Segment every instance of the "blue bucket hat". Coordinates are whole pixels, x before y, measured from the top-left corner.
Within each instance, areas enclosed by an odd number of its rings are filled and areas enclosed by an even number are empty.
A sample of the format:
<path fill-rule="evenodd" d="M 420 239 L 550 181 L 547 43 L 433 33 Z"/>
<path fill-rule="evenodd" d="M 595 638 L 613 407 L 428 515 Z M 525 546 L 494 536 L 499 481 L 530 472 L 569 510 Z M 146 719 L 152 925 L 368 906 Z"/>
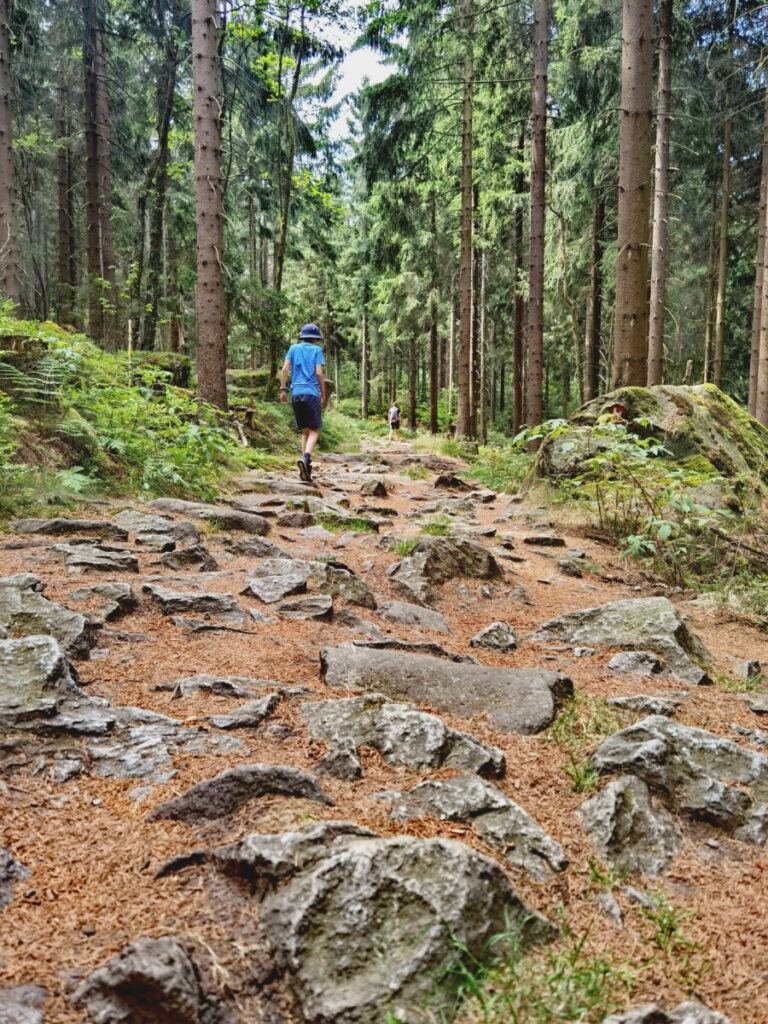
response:
<path fill-rule="evenodd" d="M 308 339 L 312 339 L 321 340 L 322 336 L 318 327 L 315 324 L 309 323 L 302 326 L 299 336 L 301 340 Z"/>

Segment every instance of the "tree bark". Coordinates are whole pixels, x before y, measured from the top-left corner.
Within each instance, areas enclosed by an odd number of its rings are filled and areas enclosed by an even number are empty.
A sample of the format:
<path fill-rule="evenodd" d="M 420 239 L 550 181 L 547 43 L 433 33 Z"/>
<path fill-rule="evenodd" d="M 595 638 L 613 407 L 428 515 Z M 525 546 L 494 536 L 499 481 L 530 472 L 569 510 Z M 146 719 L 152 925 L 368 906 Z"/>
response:
<path fill-rule="evenodd" d="M 647 380 L 648 313 L 647 267 L 650 201 L 652 73 L 653 6 L 651 0 L 624 0 L 623 6 L 618 218 L 614 357 L 613 362 L 613 388 L 645 385 Z"/>
<path fill-rule="evenodd" d="M 762 281 L 761 318 L 758 352 L 758 368 L 756 384 L 755 417 L 763 425 L 768 426 L 768 273 L 764 273 Z M 763 229 L 768 235 L 768 204 L 766 204 L 763 222 Z"/>
<path fill-rule="evenodd" d="M 0 292 L 3 297 L 21 304 L 21 279 L 19 259 L 16 213 L 16 191 L 13 149 L 13 112 L 11 54 L 11 34 L 9 20 L 9 0 L 0 0 Z"/>
<path fill-rule="evenodd" d="M 459 281 L 460 318 L 459 323 L 459 347 L 457 373 L 457 410 L 455 434 L 458 439 L 472 437 L 471 418 L 471 383 L 473 242 L 472 233 L 473 211 L 473 90 L 474 68 L 474 13 L 473 0 L 461 0 L 462 27 L 464 38 L 461 166 L 460 262 Z"/>
<path fill-rule="evenodd" d="M 227 331 L 226 301 L 223 279 L 223 179 L 221 167 L 221 134 L 220 123 L 221 101 L 216 0 L 192 0 L 192 30 L 195 145 L 197 264 L 197 351 L 198 397 L 227 411 L 226 370 Z"/>
<path fill-rule="evenodd" d="M 766 88 L 764 99 L 764 124 L 762 156 L 760 198 L 758 216 L 758 240 L 753 305 L 753 313 L 748 406 L 750 414 L 754 415 L 757 401 L 757 381 L 760 359 L 760 339 L 764 285 L 768 274 L 768 247 L 766 243 L 767 232 L 768 182 L 768 88 Z"/>
<path fill-rule="evenodd" d="M 712 314 L 715 276 L 716 272 L 715 261 L 715 251 L 717 231 L 716 215 L 717 211 L 717 196 L 713 189 L 710 217 L 709 239 L 707 265 L 705 297 L 705 314 L 702 382 L 709 382 L 711 366 L 713 318 Z"/>
<path fill-rule="evenodd" d="M 715 303 L 715 324 L 712 375 L 713 383 L 720 388 L 722 381 L 725 324 L 725 304 L 727 285 L 728 238 L 731 162 L 732 118 L 732 81 L 735 17 L 735 0 L 728 0 L 728 35 L 723 106 L 725 117 L 723 128 L 721 183 L 721 192 L 717 273 L 717 285 Z"/>
<path fill-rule="evenodd" d="M 57 148 L 57 190 L 58 204 L 57 271 L 57 316 L 60 323 L 74 325 L 75 315 L 74 305 L 77 282 L 77 265 L 75 251 L 75 225 L 73 207 L 73 186 L 72 153 L 69 141 L 70 130 L 69 109 L 69 89 L 64 83 L 57 87 L 57 133 L 59 137 Z"/>
<path fill-rule="evenodd" d="M 604 237 L 605 213 L 605 194 L 601 186 L 597 188 L 594 202 L 589 295 L 585 328 L 585 400 L 590 401 L 600 394 L 601 333 L 602 319 L 602 290 L 603 284 L 602 261 L 605 244 Z"/>
<path fill-rule="evenodd" d="M 658 94 L 654 178 L 651 259 L 650 321 L 648 351 L 648 385 L 662 384 L 664 377 L 664 311 L 666 294 L 669 188 L 669 150 L 670 134 L 672 0 L 661 0 L 659 8 L 658 53 Z"/>
<path fill-rule="evenodd" d="M 416 423 L 417 391 L 417 373 L 416 342 L 414 336 L 411 334 L 408 343 L 408 428 L 415 431 Z"/>
<path fill-rule="evenodd" d="M 430 422 L 429 427 L 431 435 L 438 433 L 439 369 L 438 316 L 438 248 L 436 210 L 436 201 L 434 193 L 430 197 L 430 222 L 432 241 L 430 302 L 429 307 L 429 346 L 430 380 L 429 392 Z"/>
<path fill-rule="evenodd" d="M 520 430 L 525 418 L 524 401 L 524 348 L 525 303 L 522 292 L 523 272 L 524 216 L 522 206 L 518 203 L 515 210 L 514 224 L 515 242 L 514 299 L 513 366 L 513 431 L 516 435 Z M 518 197 L 522 195 L 524 184 L 523 172 L 519 171 L 515 188 Z M 521 131 L 518 144 L 518 162 L 521 167 L 524 145 L 524 132 Z"/>
<path fill-rule="evenodd" d="M 540 424 L 543 418 L 541 385 L 542 381 L 544 318 L 544 252 L 546 161 L 547 79 L 548 53 L 548 0 L 535 0 L 534 29 L 531 162 L 528 325 L 527 338 L 527 386 L 526 421 L 531 427 Z"/>

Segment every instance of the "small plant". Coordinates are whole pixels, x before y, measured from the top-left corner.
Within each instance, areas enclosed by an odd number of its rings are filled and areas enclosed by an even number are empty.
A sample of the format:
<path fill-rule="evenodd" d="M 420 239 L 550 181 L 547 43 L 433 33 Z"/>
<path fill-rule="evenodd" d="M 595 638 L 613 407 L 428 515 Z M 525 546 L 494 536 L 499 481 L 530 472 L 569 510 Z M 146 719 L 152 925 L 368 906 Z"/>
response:
<path fill-rule="evenodd" d="M 650 939 L 652 943 L 667 960 L 672 977 L 687 991 L 694 991 L 706 965 L 699 946 L 688 938 L 683 928 L 684 921 L 694 918 L 694 914 L 672 903 L 663 891 L 652 893 L 653 907 L 641 908 L 640 913 L 653 924 L 654 931 Z"/>
<path fill-rule="evenodd" d="M 349 517 L 349 518 L 338 516 L 332 513 L 322 513 L 316 517 L 318 521 L 324 528 L 330 532 L 342 532 L 348 530 L 360 532 L 376 532 L 375 526 L 367 519 L 356 517 Z"/>
<path fill-rule="evenodd" d="M 423 465 L 413 465 L 415 466 L 410 466 L 403 470 L 403 474 L 414 480 L 426 479 L 429 475 L 429 470 Z"/>
<path fill-rule="evenodd" d="M 595 858 L 589 858 L 584 872 L 587 877 L 584 892 L 585 897 L 596 891 L 601 892 L 609 891 L 625 883 L 628 873 L 627 869 L 616 869 L 607 866 Z"/>
<path fill-rule="evenodd" d="M 430 536 L 449 536 L 452 532 L 453 527 L 451 522 L 446 516 L 437 516 L 428 522 L 421 525 L 421 533 Z"/>
<path fill-rule="evenodd" d="M 569 763 L 561 767 L 571 781 L 571 791 L 578 793 L 590 793 L 596 791 L 599 780 L 599 772 L 586 757 L 577 760 L 572 751 L 569 754 Z"/>
<path fill-rule="evenodd" d="M 418 542 L 417 539 L 406 540 L 398 541 L 395 545 L 394 552 L 401 558 L 409 557 L 414 548 Z"/>

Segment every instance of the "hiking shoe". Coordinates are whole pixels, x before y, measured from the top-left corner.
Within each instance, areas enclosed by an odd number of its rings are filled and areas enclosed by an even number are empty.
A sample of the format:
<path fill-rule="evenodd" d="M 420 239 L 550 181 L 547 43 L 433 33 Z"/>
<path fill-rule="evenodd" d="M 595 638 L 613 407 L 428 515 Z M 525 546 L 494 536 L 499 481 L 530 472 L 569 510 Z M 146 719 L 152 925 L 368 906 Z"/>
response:
<path fill-rule="evenodd" d="M 300 477 L 303 481 L 308 482 L 311 480 L 311 459 L 305 455 L 297 461 Z"/>

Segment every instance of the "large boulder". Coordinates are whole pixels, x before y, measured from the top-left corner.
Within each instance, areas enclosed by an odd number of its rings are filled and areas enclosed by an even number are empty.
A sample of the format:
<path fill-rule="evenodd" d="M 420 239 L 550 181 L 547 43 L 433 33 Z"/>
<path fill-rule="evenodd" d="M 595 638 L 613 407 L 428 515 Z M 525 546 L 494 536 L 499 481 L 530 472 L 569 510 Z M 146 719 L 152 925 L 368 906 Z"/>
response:
<path fill-rule="evenodd" d="M 393 698 L 428 703 L 437 709 L 466 717 L 486 712 L 495 727 L 506 732 L 537 733 L 551 724 L 561 703 L 573 695 L 572 681 L 561 673 L 535 669 L 509 669 L 454 662 L 417 654 L 394 652 L 347 644 L 320 650 L 322 679 L 331 687 L 382 693 Z"/>
<path fill-rule="evenodd" d="M 474 963 L 488 958 L 490 939 L 519 925 L 524 944 L 551 934 L 547 923 L 524 905 L 512 889 L 499 865 L 463 844 L 454 841 L 403 836 L 389 839 L 352 838 L 308 869 L 301 872 L 262 902 L 261 919 L 276 957 L 300 1006 L 303 1019 L 318 1024 L 383 1024 L 394 1019 L 410 1024 L 423 1021 L 423 1003 L 428 999 L 435 1012 L 453 1017 L 450 972 L 465 957 Z"/>
<path fill-rule="evenodd" d="M 420 538 L 408 557 L 388 568 L 387 575 L 395 592 L 406 600 L 423 605 L 432 606 L 439 598 L 433 586 L 455 578 L 500 578 L 503 574 L 498 562 L 482 544 L 464 537 L 439 537 L 427 535 Z"/>
<path fill-rule="evenodd" d="M 185 515 L 208 522 L 211 526 L 220 530 L 228 529 L 241 531 L 262 536 L 268 532 L 269 526 L 268 522 L 263 516 L 226 506 L 212 505 L 171 498 L 159 498 L 148 502 L 149 506 L 157 511 Z"/>
<path fill-rule="evenodd" d="M 36 720 L 55 717 L 62 700 L 82 693 L 77 684 L 77 677 L 59 643 L 52 636 L 33 636 L 18 639 L 0 640 L 0 727 L 22 727 Z"/>
<path fill-rule="evenodd" d="M 60 536 L 95 537 L 121 541 L 127 539 L 129 533 L 121 524 L 105 520 L 91 520 L 56 518 L 47 519 L 41 518 L 13 519 L 10 524 L 11 529 L 21 534 Z"/>
<path fill-rule="evenodd" d="M 650 650 L 663 657 L 668 668 L 683 681 L 699 684 L 710 682 L 709 678 L 700 666 L 712 662 L 712 657 L 695 634 L 690 631 L 671 602 L 664 597 L 652 597 L 611 602 L 604 605 L 570 612 L 545 622 L 529 639 L 545 643 L 558 642 L 580 646 L 601 645 L 643 651 Z"/>
<path fill-rule="evenodd" d="M 0 637 L 9 635 L 18 636 L 48 635 L 55 638 L 70 657 L 87 658 L 94 642 L 96 629 L 84 615 L 69 610 L 43 596 L 45 586 L 39 578 L 30 573 L 22 573 L 13 576 L 0 579 Z"/>
<path fill-rule="evenodd" d="M 732 505 L 755 497 L 755 492 L 768 493 L 768 430 L 711 383 L 691 386 L 626 387 L 600 397 L 580 408 L 571 419 L 568 429 L 543 442 L 537 459 L 536 472 L 539 476 L 559 478 L 581 476 L 588 460 L 616 442 L 607 431 L 602 437 L 597 422 L 616 406 L 620 406 L 629 430 L 643 438 L 652 437 L 667 448 L 674 463 L 684 469 L 691 482 L 691 488 L 705 504 Z"/>

